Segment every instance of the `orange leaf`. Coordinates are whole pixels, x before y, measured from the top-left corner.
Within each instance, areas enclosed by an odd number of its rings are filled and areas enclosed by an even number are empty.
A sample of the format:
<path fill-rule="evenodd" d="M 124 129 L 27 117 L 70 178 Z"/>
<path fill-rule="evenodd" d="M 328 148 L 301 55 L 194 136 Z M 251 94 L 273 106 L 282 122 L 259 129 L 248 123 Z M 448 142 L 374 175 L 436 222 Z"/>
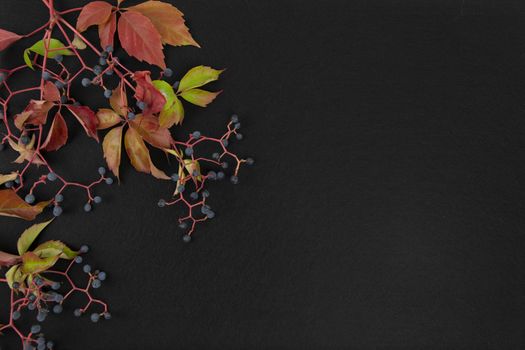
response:
<path fill-rule="evenodd" d="M 114 128 L 108 132 L 104 139 L 103 144 L 103 150 L 106 161 L 109 168 L 118 179 L 119 177 L 119 168 L 121 160 L 121 154 L 122 138 L 123 126 Z"/>
<path fill-rule="evenodd" d="M 99 25 L 107 22 L 112 12 L 112 5 L 106 2 L 100 1 L 93 1 L 84 6 L 78 18 L 76 28 L 81 32 L 85 31 L 89 27 L 93 25 Z"/>
<path fill-rule="evenodd" d="M 153 24 L 161 36 L 163 43 L 175 46 L 190 45 L 200 47 L 196 41 L 194 40 L 185 24 L 183 13 L 173 6 L 171 4 L 158 1 L 148 1 L 129 8 L 129 10 L 133 10 L 139 12 L 150 19 Z"/>
<path fill-rule="evenodd" d="M 60 92 L 53 82 L 47 81 L 44 86 L 43 95 L 44 100 L 52 102 L 55 102 L 60 100 Z"/>
<path fill-rule="evenodd" d="M 98 130 L 106 129 L 116 125 L 122 121 L 122 120 L 118 114 L 114 111 L 110 109 L 99 109 L 99 110 L 96 115 L 99 123 L 98 124 Z"/>
<path fill-rule="evenodd" d="M 85 130 L 88 135 L 93 138 L 98 142 L 99 141 L 97 133 L 98 120 L 94 112 L 88 107 L 84 106 L 80 106 L 68 105 L 67 107 L 71 113 L 75 116 Z"/>
<path fill-rule="evenodd" d="M 68 130 L 67 125 L 64 119 L 61 114 L 57 112 L 55 116 L 49 132 L 43 145 L 41 146 L 47 151 L 55 151 L 59 149 L 66 144 L 68 137 Z"/>
<path fill-rule="evenodd" d="M 10 189 L 0 190 L 0 216 L 5 216 L 16 217 L 24 219 L 29 221 L 35 219 L 37 215 L 41 213 L 46 206 L 51 202 L 49 201 L 41 202 L 33 206 L 30 205 L 20 198 L 14 190 Z"/>
<path fill-rule="evenodd" d="M 132 122 L 131 120 L 131 125 L 141 136 L 144 140 L 153 146 L 161 149 L 170 148 L 172 140 L 171 134 L 167 128 L 161 127 L 160 128 L 158 118 L 151 116 L 145 116 L 139 114 Z"/>
<path fill-rule="evenodd" d="M 137 84 L 136 89 L 134 97 L 135 97 L 137 101 L 141 101 L 145 103 L 146 107 L 143 112 L 144 115 L 149 115 L 157 113 L 161 111 L 166 103 L 166 99 L 162 93 L 158 90 L 155 87 L 152 83 L 150 76 L 150 72 L 146 71 L 139 71 L 134 73 L 133 78 Z"/>
<path fill-rule="evenodd" d="M 155 167 L 152 162 L 150 156 L 149 152 L 142 138 L 136 130 L 131 128 L 126 132 L 125 139 L 125 145 L 126 151 L 134 168 L 138 171 L 146 173 L 150 173 L 154 176 L 160 179 L 170 179 L 165 173 Z"/>
<path fill-rule="evenodd" d="M 15 42 L 22 38 L 23 37 L 19 35 L 2 29 L 0 29 L 0 51 L 4 50 L 5 49 Z"/>
<path fill-rule="evenodd" d="M 21 113 L 15 116 L 14 120 L 15 126 L 19 129 L 23 129 L 24 124 L 37 125 L 42 125 L 46 123 L 49 110 L 53 107 L 54 103 L 47 101 L 31 100 L 25 110 Z"/>
<path fill-rule="evenodd" d="M 114 45 L 114 37 L 116 30 L 117 22 L 117 18 L 116 13 L 112 13 L 108 21 L 99 25 L 99 35 L 102 49 L 108 48 L 106 47 Z"/>
<path fill-rule="evenodd" d="M 121 15 L 118 25 L 119 38 L 122 46 L 127 53 L 140 61 L 144 61 L 158 66 L 163 69 L 166 68 L 161 37 L 152 23 L 147 17 L 138 12 L 133 11 L 129 11 Z"/>
<path fill-rule="evenodd" d="M 110 98 L 110 104 L 114 111 L 116 112 L 123 117 L 127 115 L 128 109 L 128 102 L 125 87 L 121 84 L 119 84 L 115 90 L 114 89 Z"/>

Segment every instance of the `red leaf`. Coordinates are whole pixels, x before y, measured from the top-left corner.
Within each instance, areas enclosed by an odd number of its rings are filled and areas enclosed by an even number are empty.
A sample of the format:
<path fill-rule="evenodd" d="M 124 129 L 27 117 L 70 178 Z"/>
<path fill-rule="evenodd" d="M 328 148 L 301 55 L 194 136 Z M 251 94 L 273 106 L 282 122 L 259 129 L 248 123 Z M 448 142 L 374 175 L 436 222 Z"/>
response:
<path fill-rule="evenodd" d="M 120 115 L 124 117 L 128 114 L 128 103 L 126 91 L 125 86 L 120 82 L 115 91 L 114 89 L 110 98 L 110 104 L 114 111 Z"/>
<path fill-rule="evenodd" d="M 95 113 L 88 107 L 84 106 L 78 106 L 68 105 L 67 107 L 69 110 L 77 119 L 86 131 L 87 135 L 93 138 L 98 142 L 99 140 L 97 133 L 98 120 Z"/>
<path fill-rule="evenodd" d="M 14 121 L 16 127 L 21 130 L 26 124 L 33 125 L 42 125 L 46 123 L 49 110 L 53 107 L 54 103 L 47 101 L 31 100 L 25 110 L 21 113 L 15 116 Z"/>
<path fill-rule="evenodd" d="M 160 128 L 158 118 L 151 116 L 136 115 L 137 117 L 131 122 L 131 126 L 141 135 L 144 140 L 153 146 L 162 149 L 170 148 L 172 140 L 171 134 L 167 128 L 161 127 Z"/>
<path fill-rule="evenodd" d="M 129 8 L 131 10 L 139 12 L 150 19 L 161 36 L 163 43 L 176 46 L 187 45 L 191 45 L 199 47 L 198 43 L 194 40 L 185 24 L 183 13 L 178 10 L 177 8 L 170 4 L 158 1 L 148 1 Z"/>
<path fill-rule="evenodd" d="M 89 27 L 93 25 L 99 25 L 107 22 L 111 14 L 112 10 L 112 5 L 106 2 L 100 1 L 93 1 L 84 6 L 78 18 L 76 28 L 81 32 L 85 31 Z"/>
<path fill-rule="evenodd" d="M 0 267 L 8 267 L 16 264 L 20 262 L 22 260 L 19 256 L 0 251 Z"/>
<path fill-rule="evenodd" d="M 45 207 L 49 204 L 49 201 L 39 203 L 33 206 L 30 205 L 20 198 L 15 191 L 11 189 L 5 190 L 0 190 L 0 216 L 5 216 L 16 217 L 24 219 L 29 221 L 35 219 L 37 215 L 41 213 Z"/>
<path fill-rule="evenodd" d="M 52 82 L 48 81 L 44 84 L 43 97 L 46 101 L 55 102 L 60 100 L 60 92 L 56 86 Z"/>
<path fill-rule="evenodd" d="M 112 13 L 109 20 L 104 23 L 99 25 L 99 35 L 102 49 L 108 48 L 106 47 L 114 45 L 114 37 L 116 29 L 117 24 L 117 20 L 116 13 Z"/>
<path fill-rule="evenodd" d="M 149 115 L 160 112 L 163 108 L 166 103 L 166 99 L 163 94 L 154 87 L 151 80 L 150 76 L 150 72 L 146 71 L 138 71 L 140 72 L 135 72 L 133 77 L 137 85 L 135 96 L 136 99 L 145 103 L 146 107 L 143 112 L 144 115 Z"/>
<path fill-rule="evenodd" d="M 0 51 L 4 50 L 5 49 L 18 40 L 22 38 L 23 37 L 19 35 L 2 29 L 0 29 Z"/>
<path fill-rule="evenodd" d="M 166 68 L 161 37 L 149 18 L 135 11 L 129 11 L 121 15 L 118 25 L 119 37 L 122 46 L 127 53 L 141 61 L 145 61 L 158 66 L 164 69 Z"/>
<path fill-rule="evenodd" d="M 61 114 L 57 112 L 55 116 L 49 132 L 45 141 L 42 147 L 47 151 L 55 151 L 59 149 L 66 144 L 68 137 L 68 129 L 64 119 Z"/>

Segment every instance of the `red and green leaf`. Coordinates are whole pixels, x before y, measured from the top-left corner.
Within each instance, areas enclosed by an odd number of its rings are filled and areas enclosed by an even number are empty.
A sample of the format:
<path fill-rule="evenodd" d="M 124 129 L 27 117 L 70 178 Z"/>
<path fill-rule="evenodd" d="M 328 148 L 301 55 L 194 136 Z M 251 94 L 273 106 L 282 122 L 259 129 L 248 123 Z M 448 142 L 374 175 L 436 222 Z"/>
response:
<path fill-rule="evenodd" d="M 118 113 L 122 117 L 126 116 L 128 112 L 128 101 L 126 92 L 125 87 L 121 82 L 115 90 L 114 89 L 110 98 L 110 104 L 114 111 Z"/>
<path fill-rule="evenodd" d="M 93 25 L 100 25 L 106 23 L 109 19 L 111 15 L 113 9 L 112 5 L 106 2 L 102 1 L 94 1 L 89 3 L 83 7 L 78 18 L 76 27 L 78 31 L 83 32 L 88 28 Z"/>
<path fill-rule="evenodd" d="M 99 109 L 99 110 L 96 115 L 98 120 L 98 127 L 97 125 L 98 130 L 101 130 L 109 128 L 114 126 L 118 124 L 123 120 L 121 118 L 114 110 L 110 109 Z"/>
<path fill-rule="evenodd" d="M 99 36 L 102 48 L 104 49 L 110 46 L 114 46 L 114 38 L 117 26 L 117 18 L 116 13 L 113 13 L 105 23 L 100 24 L 98 28 L 99 32 Z"/>
<path fill-rule="evenodd" d="M 219 76 L 225 70 L 217 70 L 210 67 L 201 65 L 193 68 L 188 71 L 181 80 L 179 85 L 178 92 L 181 92 L 195 88 L 197 88 L 214 81 L 218 80 Z"/>
<path fill-rule="evenodd" d="M 145 103 L 146 107 L 143 112 L 144 115 L 149 115 L 157 113 L 161 111 L 164 107 L 166 103 L 166 99 L 160 91 L 156 89 L 151 80 L 150 75 L 151 73 L 147 71 L 140 71 L 134 73 L 133 77 L 136 83 L 135 97 L 137 101 L 141 101 Z"/>
<path fill-rule="evenodd" d="M 181 97 L 187 101 L 193 104 L 201 107 L 205 107 L 215 99 L 222 91 L 215 92 L 211 92 L 204 90 L 195 88 L 193 89 L 187 90 L 181 93 Z"/>
<path fill-rule="evenodd" d="M 46 123 L 49 110 L 54 106 L 53 102 L 36 100 L 31 100 L 30 102 L 23 112 L 15 116 L 14 121 L 15 125 L 18 129 L 22 130 L 26 124 L 33 125 L 42 125 Z"/>
<path fill-rule="evenodd" d="M 122 126 L 111 129 L 104 138 L 103 143 L 103 148 L 104 156 L 106 160 L 108 167 L 118 179 L 119 177 L 119 168 L 121 160 L 122 139 L 123 127 Z"/>
<path fill-rule="evenodd" d="M 93 137 L 98 143 L 99 139 L 97 134 L 98 120 L 95 113 L 88 107 L 84 106 L 80 106 L 68 105 L 67 107 L 70 111 L 80 123 L 86 132 L 88 136 Z"/>
<path fill-rule="evenodd" d="M 125 145 L 126 151 L 133 167 L 138 171 L 146 173 L 151 173 L 155 177 L 161 179 L 169 180 L 170 178 L 163 172 L 155 167 L 152 162 L 149 152 L 142 138 L 138 132 L 133 128 L 129 128 L 126 133 L 125 138 Z"/>
<path fill-rule="evenodd" d="M 130 124 L 140 135 L 144 140 L 153 146 L 157 148 L 162 149 L 169 148 L 171 145 L 173 140 L 172 139 L 171 134 L 168 129 L 159 125 L 158 117 L 151 116 L 147 116 L 139 114 Z"/>

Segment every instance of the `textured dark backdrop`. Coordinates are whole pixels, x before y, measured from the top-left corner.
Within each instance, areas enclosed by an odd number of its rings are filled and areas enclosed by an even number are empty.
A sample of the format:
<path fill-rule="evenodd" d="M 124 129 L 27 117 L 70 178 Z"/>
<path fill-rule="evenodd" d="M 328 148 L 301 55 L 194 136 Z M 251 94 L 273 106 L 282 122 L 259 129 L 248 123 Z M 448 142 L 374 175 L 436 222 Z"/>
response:
<path fill-rule="evenodd" d="M 186 14 L 191 30 L 204 49 L 185 48 L 168 50 L 168 61 L 178 75 L 198 63 L 229 68 L 216 87 L 226 91 L 208 110 L 191 109 L 185 129 L 219 132 L 233 110 L 241 115 L 246 140 L 235 148 L 243 155 L 255 155 L 257 166 L 242 173 L 240 186 L 222 184 L 211 187 L 217 220 L 200 228 L 192 245 L 182 244 L 173 211 L 156 209 L 156 201 L 173 188 L 125 167 L 123 185 L 101 190 L 106 202 L 92 214 L 84 214 L 79 205 L 66 207 L 66 214 L 50 226 L 43 238 L 61 238 L 76 246 L 84 242 L 92 245 L 91 263 L 108 271 L 110 278 L 99 294 L 110 301 L 115 319 L 97 324 L 68 315 L 52 319 L 44 329 L 65 349 L 443 349 L 522 349 L 525 345 L 524 253 L 525 135 L 525 2 L 453 0 L 303 1 L 226 1 L 180 0 L 175 4 Z M 0 27 L 26 33 L 46 20 L 46 11 L 37 0 L 1 0 Z M 64 152 L 65 169 L 84 179 L 93 178 L 102 160 L 95 143 L 80 134 Z M 17 220 L 1 218 L 1 249 L 14 249 L 15 236 L 27 225 Z M 2 66 L 13 64 L 21 55 L 21 44 L 3 56 Z M 83 100 L 102 106 L 103 98 L 83 92 Z M 60 7 L 85 4 L 84 0 L 56 0 Z"/>

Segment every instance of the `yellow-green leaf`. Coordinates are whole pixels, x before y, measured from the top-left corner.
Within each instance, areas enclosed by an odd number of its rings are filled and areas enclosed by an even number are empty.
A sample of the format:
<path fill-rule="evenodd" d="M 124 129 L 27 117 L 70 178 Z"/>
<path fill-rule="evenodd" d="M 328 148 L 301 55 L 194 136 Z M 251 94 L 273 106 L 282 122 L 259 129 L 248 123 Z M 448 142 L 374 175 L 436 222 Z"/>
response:
<path fill-rule="evenodd" d="M 52 220 L 46 222 L 34 225 L 25 230 L 19 238 L 17 244 L 18 253 L 21 255 L 25 253 L 29 248 L 34 241 L 42 231 L 48 224 L 52 222 Z"/>
<path fill-rule="evenodd" d="M 34 250 L 34 253 L 38 255 L 41 258 L 46 258 L 51 256 L 55 256 L 59 255 L 60 258 L 70 260 L 76 257 L 78 253 L 69 248 L 67 245 L 60 241 L 52 240 L 53 241 L 48 241 L 41 244 Z"/>
<path fill-rule="evenodd" d="M 6 278 L 8 285 L 12 290 L 13 287 L 13 283 L 16 282 L 22 284 L 25 279 L 24 275 L 21 271 L 20 265 L 13 265 L 6 273 Z"/>
<path fill-rule="evenodd" d="M 161 127 L 170 128 L 175 124 L 181 124 L 184 117 L 184 109 L 182 104 L 175 93 L 172 86 L 168 83 L 164 81 L 160 80 L 156 80 L 152 82 L 152 83 L 156 89 L 162 93 L 166 100 L 166 102 L 159 116 L 159 124 Z"/>
<path fill-rule="evenodd" d="M 47 270 L 56 264 L 59 258 L 58 256 L 44 258 L 40 258 L 39 256 L 32 252 L 27 252 L 22 255 L 22 273 L 26 274 L 30 274 L 39 273 Z"/>
<path fill-rule="evenodd" d="M 181 93 L 181 97 L 187 101 L 193 104 L 197 105 L 201 107 L 205 107 L 215 99 L 222 91 L 216 92 L 211 92 L 200 89 L 194 89 L 188 90 Z"/>
<path fill-rule="evenodd" d="M 200 87 L 212 81 L 216 81 L 224 70 L 217 70 L 210 67 L 201 65 L 193 68 L 189 70 L 181 80 L 179 85 L 178 92 L 181 92 L 195 88 Z"/>
<path fill-rule="evenodd" d="M 51 38 L 46 40 L 43 39 L 37 42 L 32 46 L 24 51 L 24 60 L 27 65 L 33 70 L 33 66 L 29 54 L 31 52 L 41 56 L 45 55 L 46 49 L 46 45 L 48 49 L 48 58 L 54 58 L 58 56 L 67 56 L 74 55 L 74 52 L 66 48 L 64 44 L 60 41 L 56 39 Z"/>

